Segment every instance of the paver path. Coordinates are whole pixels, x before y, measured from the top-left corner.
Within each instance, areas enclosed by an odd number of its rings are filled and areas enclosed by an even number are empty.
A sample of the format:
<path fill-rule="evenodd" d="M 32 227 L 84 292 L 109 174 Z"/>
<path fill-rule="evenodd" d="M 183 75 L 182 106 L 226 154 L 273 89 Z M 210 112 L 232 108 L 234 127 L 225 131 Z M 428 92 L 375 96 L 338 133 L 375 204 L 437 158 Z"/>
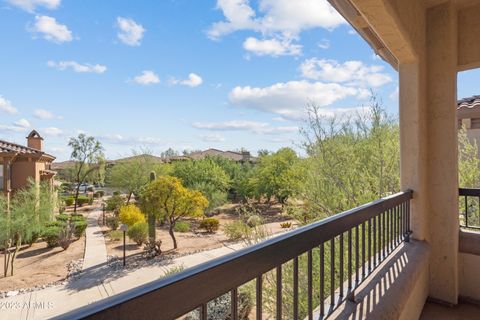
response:
<path fill-rule="evenodd" d="M 94 266 L 102 264 L 107 262 L 107 251 L 104 236 L 98 224 L 98 220 L 102 214 L 102 210 L 95 210 L 91 211 L 87 218 L 88 220 L 88 226 L 86 229 L 86 240 L 84 258 L 83 266 L 83 270 L 90 268 Z"/>
<path fill-rule="evenodd" d="M 241 249 L 245 245 L 241 243 L 181 257 L 174 259 L 167 265 L 157 264 L 133 270 L 114 270 L 106 264 L 94 266 L 83 271 L 80 278 L 65 285 L 60 285 L 3 299 L 0 299 L 0 319 L 13 319 L 17 320 L 28 319 L 41 319 L 50 318 L 133 288 L 157 279 L 174 266 L 183 266 L 187 268 Z"/>

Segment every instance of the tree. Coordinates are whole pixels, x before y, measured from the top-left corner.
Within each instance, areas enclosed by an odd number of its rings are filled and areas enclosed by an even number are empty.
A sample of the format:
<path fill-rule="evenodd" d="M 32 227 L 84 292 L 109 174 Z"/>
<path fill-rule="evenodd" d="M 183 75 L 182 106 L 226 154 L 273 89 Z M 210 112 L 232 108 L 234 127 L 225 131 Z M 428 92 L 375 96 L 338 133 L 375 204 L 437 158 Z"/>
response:
<path fill-rule="evenodd" d="M 215 161 L 210 158 L 206 158 L 201 160 L 176 162 L 173 167 L 172 175 L 180 179 L 185 187 L 197 190 L 203 193 L 207 198 L 209 202 L 209 206 L 206 211 L 209 211 L 223 204 L 227 201 L 227 192 L 230 186 L 230 181 L 229 177 L 223 169 Z"/>
<path fill-rule="evenodd" d="M 154 159 L 149 153 L 139 153 L 133 150 L 133 156 L 124 161 L 115 164 L 109 172 L 107 176 L 107 181 L 108 185 L 119 188 L 127 192 L 128 196 L 127 200 L 127 204 L 129 204 L 131 199 L 132 194 L 136 196 L 140 194 L 141 190 L 149 181 L 150 172 L 154 171 L 158 174 L 167 174 L 168 172 L 169 165 L 158 163 Z"/>
<path fill-rule="evenodd" d="M 269 200 L 274 196 L 280 203 L 285 204 L 288 198 L 298 193 L 302 179 L 302 172 L 300 164 L 300 160 L 294 151 L 289 148 L 283 148 L 274 153 L 266 154 L 260 157 L 250 181 L 255 194 L 259 198 L 263 196 Z"/>
<path fill-rule="evenodd" d="M 174 228 L 176 223 L 180 218 L 187 217 L 199 217 L 203 216 L 205 210 L 208 206 L 208 201 L 199 191 L 186 188 L 182 185 L 181 180 L 175 177 L 167 176 L 160 176 L 146 187 L 141 196 L 144 212 L 153 212 L 158 220 L 165 217 L 168 221 L 169 233 L 172 239 L 174 245 L 174 249 L 178 248 L 177 242 L 174 233 Z"/>
<path fill-rule="evenodd" d="M 47 222 L 53 219 L 53 211 L 55 204 L 54 196 L 50 188 L 47 184 L 40 184 L 30 181 L 26 188 L 18 190 L 12 198 L 9 205 L 7 205 L 7 199 L 2 195 L 0 195 L 0 241 L 3 247 L 5 256 L 4 263 L 4 276 L 7 276 L 9 268 L 12 276 L 14 275 L 14 263 L 18 252 L 23 244 L 27 243 L 36 238 L 41 234 L 43 225 Z"/>
<path fill-rule="evenodd" d="M 93 137 L 88 137 L 82 133 L 76 138 L 71 138 L 68 145 L 72 148 L 71 158 L 75 164 L 74 174 L 76 186 L 75 193 L 74 212 L 76 212 L 80 186 L 86 181 L 88 177 L 93 175 L 99 171 L 104 164 L 103 148 L 100 142 Z"/>
<path fill-rule="evenodd" d="M 179 152 L 171 148 L 168 148 L 168 149 L 162 152 L 161 151 L 160 157 L 166 159 L 172 157 L 179 156 Z"/>
<path fill-rule="evenodd" d="M 459 168 L 459 183 L 460 187 L 465 188 L 476 188 L 480 187 L 480 160 L 478 154 L 478 147 L 475 140 L 471 141 L 468 138 L 466 129 L 463 125 L 459 132 L 458 137 L 458 146 Z"/>

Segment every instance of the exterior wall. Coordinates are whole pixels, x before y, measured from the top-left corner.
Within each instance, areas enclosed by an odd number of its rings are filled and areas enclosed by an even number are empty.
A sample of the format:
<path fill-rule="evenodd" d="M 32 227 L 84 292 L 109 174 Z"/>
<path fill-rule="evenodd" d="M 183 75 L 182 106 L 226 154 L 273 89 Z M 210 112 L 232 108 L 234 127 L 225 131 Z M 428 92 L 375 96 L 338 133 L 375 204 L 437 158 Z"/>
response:
<path fill-rule="evenodd" d="M 480 43 L 478 39 L 480 32 L 480 19 L 477 18 L 480 16 L 480 5 L 470 6 L 459 11 L 458 16 L 458 70 L 465 70 L 480 67 Z"/>
<path fill-rule="evenodd" d="M 37 166 L 35 161 L 30 161 L 21 159 L 23 160 L 18 160 L 13 162 L 11 166 L 12 173 L 12 177 L 11 186 L 13 190 L 22 188 L 26 186 L 29 177 L 33 178 L 35 181 L 39 181 L 39 173 L 37 170 Z"/>
<path fill-rule="evenodd" d="M 459 258 L 459 269 L 460 291 L 460 295 L 463 297 L 474 300 L 480 302 L 480 278 L 478 275 L 480 263 L 480 256 L 478 255 L 466 253 L 460 253 Z"/>

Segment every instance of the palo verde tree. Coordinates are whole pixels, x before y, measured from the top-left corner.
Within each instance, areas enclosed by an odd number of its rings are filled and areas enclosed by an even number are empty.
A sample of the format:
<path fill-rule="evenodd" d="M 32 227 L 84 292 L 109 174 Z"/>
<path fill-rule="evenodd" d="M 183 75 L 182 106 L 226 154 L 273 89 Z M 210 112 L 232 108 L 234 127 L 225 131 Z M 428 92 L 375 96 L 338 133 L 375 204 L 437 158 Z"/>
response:
<path fill-rule="evenodd" d="M 74 182 L 76 183 L 74 208 L 74 212 L 76 212 L 80 187 L 87 179 L 89 177 L 96 174 L 104 165 L 104 159 L 103 148 L 100 142 L 90 135 L 89 137 L 82 133 L 76 138 L 71 138 L 68 145 L 72 148 L 71 159 L 75 164 L 74 175 Z"/>
<path fill-rule="evenodd" d="M 169 232 L 174 245 L 174 249 L 178 248 L 177 242 L 174 233 L 174 228 L 177 221 L 182 218 L 187 217 L 200 217 L 204 215 L 204 211 L 208 206 L 208 201 L 198 190 L 191 190 L 183 186 L 179 178 L 168 176 L 160 176 L 149 184 L 144 190 L 141 197 L 142 201 L 142 205 L 144 208 L 144 212 L 153 212 L 158 220 L 166 218 L 168 222 Z"/>
<path fill-rule="evenodd" d="M 7 276 L 9 269 L 11 275 L 14 276 L 14 265 L 16 257 L 22 245 L 34 241 L 38 238 L 42 231 L 42 227 L 47 222 L 53 219 L 53 212 L 55 204 L 55 198 L 49 185 L 45 184 L 40 184 L 29 181 L 28 186 L 17 191 L 12 198 L 9 204 L 7 204 L 7 198 L 0 194 L 0 242 L 4 250 L 4 276 Z"/>

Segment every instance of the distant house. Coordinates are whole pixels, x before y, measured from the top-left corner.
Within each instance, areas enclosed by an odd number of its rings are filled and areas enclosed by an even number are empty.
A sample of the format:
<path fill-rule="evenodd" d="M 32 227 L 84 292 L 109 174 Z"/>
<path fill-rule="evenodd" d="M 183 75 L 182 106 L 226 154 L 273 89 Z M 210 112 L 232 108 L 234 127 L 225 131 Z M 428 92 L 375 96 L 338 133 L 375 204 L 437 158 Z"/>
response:
<path fill-rule="evenodd" d="M 471 97 L 465 98 L 458 101 L 457 106 L 457 112 L 458 126 L 460 129 L 463 124 L 465 126 L 467 131 L 467 135 L 470 141 L 476 141 L 476 145 L 480 147 L 480 95 L 476 95 Z M 480 150 L 479 152 L 479 158 L 480 156 Z"/>
<path fill-rule="evenodd" d="M 43 182 L 47 181 L 52 183 L 56 172 L 51 170 L 51 163 L 55 160 L 54 156 L 48 154 L 43 151 L 43 139 L 37 131 L 33 130 L 27 137 L 27 146 L 20 145 L 2 140 L 0 140 L 0 191 L 7 195 L 17 190 L 26 186 L 29 178 L 36 182 Z"/>
<path fill-rule="evenodd" d="M 239 152 L 229 151 L 224 151 L 212 148 L 207 150 L 203 151 L 194 152 L 188 155 L 188 157 L 194 160 L 199 160 L 203 159 L 207 157 L 212 157 L 216 156 L 238 162 L 255 162 L 256 158 L 251 156 L 250 152 L 246 151 Z"/>

